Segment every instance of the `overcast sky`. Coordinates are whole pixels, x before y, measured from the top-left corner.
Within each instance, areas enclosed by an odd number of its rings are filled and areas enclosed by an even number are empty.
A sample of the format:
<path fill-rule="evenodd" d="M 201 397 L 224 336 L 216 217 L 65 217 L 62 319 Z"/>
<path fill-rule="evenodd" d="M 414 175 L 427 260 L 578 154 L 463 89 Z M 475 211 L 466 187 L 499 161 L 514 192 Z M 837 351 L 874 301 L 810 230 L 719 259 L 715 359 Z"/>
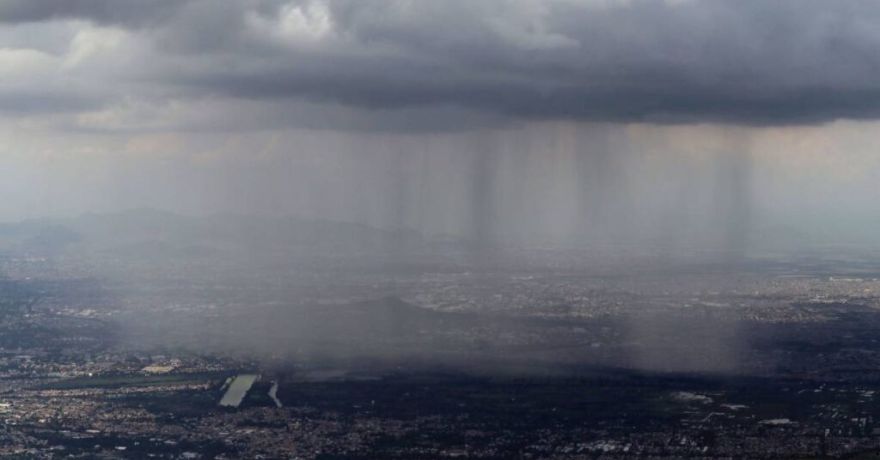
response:
<path fill-rule="evenodd" d="M 480 122 L 461 119 L 460 111 L 474 112 L 475 119 L 573 119 L 624 122 L 693 122 L 720 121 L 755 125 L 821 122 L 842 118 L 873 118 L 880 113 L 880 84 L 875 77 L 880 67 L 880 6 L 870 1 L 783 1 L 493 0 L 395 1 L 323 0 L 297 1 L 284 0 L 8 0 L 0 1 L 2 110 L 8 117 L 67 116 L 55 122 L 70 129 L 118 130 L 179 129 L 252 129 L 297 126 L 433 129 Z M 397 110 L 425 111 L 421 117 L 400 116 Z M 204 116 L 221 108 L 230 109 L 234 114 Z"/>
<path fill-rule="evenodd" d="M 878 175 L 876 119 L 880 114 L 880 4 L 874 1 L 834 0 L 641 1 L 631 0 L 0 0 L 0 186 L 2 219 L 151 206 L 186 212 L 243 211 L 285 213 L 418 227 L 438 232 L 472 230 L 483 213 L 509 223 L 538 212 L 554 228 L 577 228 L 576 220 L 612 214 L 623 205 L 606 196 L 626 197 L 628 209 L 655 225 L 671 206 L 706 215 L 714 207 L 733 207 L 739 215 L 793 213 L 810 217 L 831 210 L 873 219 Z M 691 195 L 715 194 L 706 204 Z M 740 160 L 717 160 L 735 153 Z"/>

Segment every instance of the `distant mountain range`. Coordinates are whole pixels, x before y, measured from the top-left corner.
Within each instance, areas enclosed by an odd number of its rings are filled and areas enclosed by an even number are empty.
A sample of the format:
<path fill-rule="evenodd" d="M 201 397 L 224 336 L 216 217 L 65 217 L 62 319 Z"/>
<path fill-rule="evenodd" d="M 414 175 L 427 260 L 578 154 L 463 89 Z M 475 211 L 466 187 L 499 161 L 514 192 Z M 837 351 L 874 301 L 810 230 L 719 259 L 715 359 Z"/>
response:
<path fill-rule="evenodd" d="M 157 258 L 166 256 L 189 257 L 299 254 L 367 254 L 380 252 L 416 250 L 424 245 L 425 241 L 419 233 L 411 230 L 384 230 L 361 224 L 318 220 L 309 220 L 292 217 L 273 217 L 226 214 L 201 217 L 186 216 L 153 209 L 139 209 L 121 212 L 101 214 L 91 213 L 69 219 L 39 219 L 0 224 L 0 251 L 9 254 L 40 256 L 54 256 L 81 252 L 111 254 L 123 257 Z"/>

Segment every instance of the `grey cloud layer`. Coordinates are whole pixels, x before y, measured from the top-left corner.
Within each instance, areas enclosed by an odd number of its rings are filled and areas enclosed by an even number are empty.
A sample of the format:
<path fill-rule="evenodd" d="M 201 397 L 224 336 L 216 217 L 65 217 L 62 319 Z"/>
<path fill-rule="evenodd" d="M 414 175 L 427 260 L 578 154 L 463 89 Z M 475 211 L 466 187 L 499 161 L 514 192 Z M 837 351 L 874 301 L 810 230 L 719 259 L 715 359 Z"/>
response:
<path fill-rule="evenodd" d="M 126 68 L 122 75 L 80 72 L 107 86 L 124 79 L 137 81 L 178 100 L 203 97 L 341 105 L 355 110 L 434 109 L 464 108 L 502 117 L 520 118 L 674 122 L 721 121 L 749 124 L 813 123 L 840 118 L 876 118 L 880 113 L 880 3 L 854 0 L 827 1 L 807 0 L 758 1 L 492 0 L 394 1 L 390 0 L 238 1 L 10 0 L 0 3 L 0 24 L 76 19 L 125 28 L 150 50 L 140 58 L 144 68 Z"/>
<path fill-rule="evenodd" d="M 133 25 L 142 25 L 168 18 L 187 3 L 186 0 L 57 0 L 4 0 L 0 5 L 0 22 L 6 23 L 36 22 L 41 21 L 67 19 L 84 19 L 101 23 Z"/>

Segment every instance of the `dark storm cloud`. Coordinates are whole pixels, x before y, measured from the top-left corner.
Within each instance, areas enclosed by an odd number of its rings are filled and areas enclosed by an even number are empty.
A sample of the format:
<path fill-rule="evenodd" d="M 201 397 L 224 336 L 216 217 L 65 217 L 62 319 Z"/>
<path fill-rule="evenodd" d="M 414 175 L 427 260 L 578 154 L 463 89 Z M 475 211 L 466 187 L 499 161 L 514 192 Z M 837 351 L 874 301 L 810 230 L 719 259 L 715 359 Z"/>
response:
<path fill-rule="evenodd" d="M 761 1 L 519 0 L 372 1 L 324 0 L 283 2 L 249 0 L 229 1 L 12 0 L 0 3 L 0 22 L 14 22 L 77 18 L 124 27 L 151 44 L 154 55 L 144 57 L 143 78 L 179 95 L 333 103 L 360 109 L 438 108 L 459 107 L 502 116 L 536 119 L 568 119 L 675 122 L 718 121 L 751 124 L 815 123 L 840 118 L 874 118 L 880 115 L 880 82 L 875 77 L 880 69 L 880 3 L 854 0 L 826 1 L 802 0 Z"/>
<path fill-rule="evenodd" d="M 332 37 L 304 49 L 278 49 L 271 64 L 255 60 L 252 68 L 202 73 L 188 83 L 223 94 L 259 98 L 298 97 L 368 108 L 456 105 L 514 116 L 532 118 L 567 118 L 618 121 L 646 120 L 664 122 L 727 121 L 751 124 L 818 122 L 839 118 L 873 118 L 880 115 L 880 86 L 874 76 L 880 68 L 880 36 L 872 25 L 880 21 L 880 7 L 868 2 L 755 1 L 653 2 L 507 2 L 372 2 L 330 1 L 325 4 L 333 23 Z"/>
<path fill-rule="evenodd" d="M 189 1 L 185 0 L 3 0 L 0 4 L 0 23 L 21 23 L 54 20 L 73 19 L 88 20 L 103 24 L 120 24 L 130 26 L 139 26 L 169 19 Z"/>

